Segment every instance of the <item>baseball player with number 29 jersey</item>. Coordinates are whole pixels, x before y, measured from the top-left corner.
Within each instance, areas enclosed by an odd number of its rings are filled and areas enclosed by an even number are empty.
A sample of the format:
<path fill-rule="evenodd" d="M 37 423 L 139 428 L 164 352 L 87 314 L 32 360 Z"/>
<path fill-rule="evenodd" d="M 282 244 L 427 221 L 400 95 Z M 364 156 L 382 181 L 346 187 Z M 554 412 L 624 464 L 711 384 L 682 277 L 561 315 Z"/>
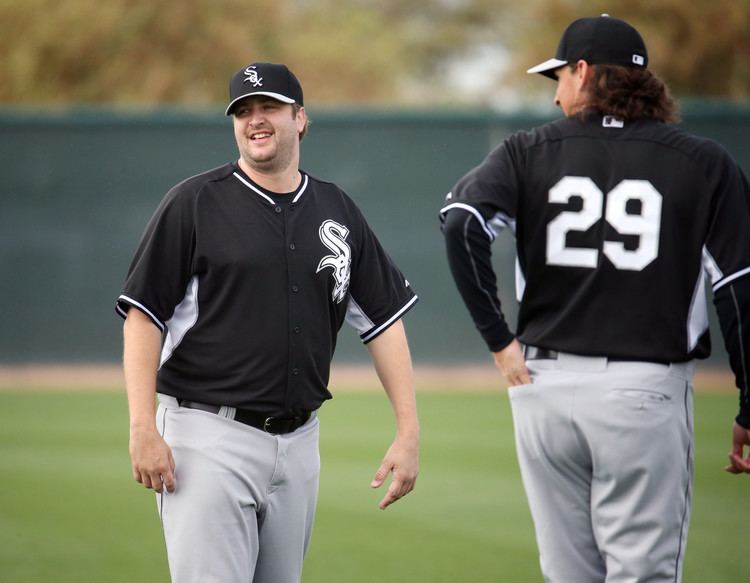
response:
<path fill-rule="evenodd" d="M 647 70 L 647 50 L 638 32 L 625 22 L 605 15 L 577 20 L 565 30 L 556 57 L 528 71 L 557 79 L 556 101 L 567 117 L 533 130 L 512 135 L 455 185 L 441 211 L 450 267 L 464 301 L 510 387 L 518 459 L 536 531 L 542 571 L 548 582 L 602 583 L 669 582 L 680 581 L 689 520 L 693 469 L 693 360 L 710 354 L 705 286 L 711 286 L 740 396 L 740 411 L 735 422 L 728 472 L 750 472 L 750 457 L 742 457 L 750 441 L 750 403 L 748 377 L 750 362 L 750 189 L 744 174 L 723 148 L 665 123 L 676 119 L 676 108 L 664 85 Z M 501 312 L 489 247 L 503 227 L 514 232 L 517 250 L 517 295 L 520 305 L 516 335 L 510 332 Z"/>
<path fill-rule="evenodd" d="M 412 490 L 418 471 L 418 425 L 409 351 L 401 319 L 418 298 L 383 248 L 354 202 L 338 187 L 299 170 L 299 144 L 308 127 L 301 85 L 285 65 L 256 62 L 238 71 L 230 80 L 230 101 L 226 113 L 232 120 L 240 160 L 184 180 L 168 192 L 149 223 L 133 260 L 116 310 L 124 317 L 124 366 L 130 414 L 130 451 L 134 480 L 156 491 L 173 583 L 299 583 L 314 520 L 320 469 L 317 410 L 331 395 L 327 387 L 337 334 L 345 321 L 355 327 L 369 351 L 396 417 L 396 435 L 370 485 L 378 488 L 391 473 L 393 478 L 379 506 L 385 508 Z"/>

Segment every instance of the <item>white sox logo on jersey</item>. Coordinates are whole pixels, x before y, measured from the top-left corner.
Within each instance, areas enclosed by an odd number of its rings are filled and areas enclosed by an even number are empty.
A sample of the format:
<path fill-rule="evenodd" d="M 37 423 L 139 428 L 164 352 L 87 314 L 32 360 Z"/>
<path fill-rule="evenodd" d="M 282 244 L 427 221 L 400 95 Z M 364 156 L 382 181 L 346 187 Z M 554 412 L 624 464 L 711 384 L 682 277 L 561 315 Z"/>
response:
<path fill-rule="evenodd" d="M 351 248 L 345 240 L 349 233 L 349 228 L 329 219 L 323 222 L 319 229 L 319 235 L 321 242 L 334 254 L 323 257 L 319 263 L 316 272 L 317 273 L 323 269 L 329 267 L 333 270 L 332 274 L 335 284 L 332 294 L 333 300 L 337 303 L 343 301 L 349 286 L 351 271 Z"/>
<path fill-rule="evenodd" d="M 254 66 L 250 66 L 245 69 L 244 73 L 248 76 L 243 80 L 243 83 L 248 82 L 248 81 L 252 83 L 254 87 L 262 86 L 263 78 L 258 76 L 258 74 Z"/>

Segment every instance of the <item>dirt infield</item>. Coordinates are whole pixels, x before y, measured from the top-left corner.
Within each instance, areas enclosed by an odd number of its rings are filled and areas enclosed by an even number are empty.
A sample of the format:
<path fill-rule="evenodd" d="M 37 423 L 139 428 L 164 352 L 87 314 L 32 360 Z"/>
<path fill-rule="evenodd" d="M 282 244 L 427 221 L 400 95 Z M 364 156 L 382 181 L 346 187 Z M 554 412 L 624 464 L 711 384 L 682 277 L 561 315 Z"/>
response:
<path fill-rule="evenodd" d="M 45 364 L 36 365 L 0 366 L 0 390 L 66 390 L 89 391 L 124 391 L 124 381 L 121 366 L 94 364 L 89 365 Z M 415 365 L 414 376 L 417 390 L 429 392 L 446 391 L 492 391 L 506 388 L 496 370 L 489 363 L 485 365 L 477 364 L 444 366 L 430 365 Z M 334 364 L 331 372 L 330 387 L 332 392 L 339 390 L 381 390 L 377 377 L 371 365 Z M 733 376 L 728 370 L 702 368 L 696 373 L 695 384 L 697 391 L 728 392 L 735 390 Z"/>

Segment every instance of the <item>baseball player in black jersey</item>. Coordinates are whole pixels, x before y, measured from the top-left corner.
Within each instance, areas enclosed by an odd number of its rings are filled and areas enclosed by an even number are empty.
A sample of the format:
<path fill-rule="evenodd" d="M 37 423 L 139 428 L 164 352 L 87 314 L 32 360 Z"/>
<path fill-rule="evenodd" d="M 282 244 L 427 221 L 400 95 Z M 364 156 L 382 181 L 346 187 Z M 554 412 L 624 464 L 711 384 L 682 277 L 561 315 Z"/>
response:
<path fill-rule="evenodd" d="M 739 167 L 718 144 L 688 134 L 666 123 L 676 121 L 676 106 L 663 83 L 648 70 L 648 55 L 640 34 L 624 21 L 605 16 L 575 20 L 564 32 L 555 57 L 529 70 L 557 80 L 556 102 L 566 118 L 508 138 L 456 184 L 441 211 L 450 269 L 472 317 L 508 384 L 520 467 L 536 531 L 541 567 L 546 581 L 573 583 L 676 582 L 681 576 L 690 510 L 693 469 L 692 373 L 694 360 L 708 356 L 710 350 L 704 284 L 710 284 L 740 396 L 740 409 L 734 424 L 729 473 L 750 472 L 750 401 L 748 381 L 750 358 L 750 187 Z M 503 227 L 514 232 L 517 251 L 516 289 L 520 307 L 516 334 L 511 333 L 502 315 L 489 248 Z"/>
<path fill-rule="evenodd" d="M 345 321 L 355 327 L 368 348 L 397 420 L 396 436 L 372 482 L 378 488 L 392 472 L 392 481 L 379 507 L 384 508 L 412 490 L 418 471 L 418 426 L 409 352 L 401 319 L 418 298 L 383 249 L 355 204 L 340 188 L 299 170 L 299 144 L 307 128 L 302 87 L 285 65 L 256 62 L 238 71 L 230 80 L 230 102 L 225 114 L 232 116 L 240 160 L 187 179 L 170 190 L 149 222 L 131 265 L 116 311 L 124 317 L 124 366 L 130 413 L 130 452 L 134 479 L 156 491 L 172 580 L 179 583 L 297 583 L 300 579 L 304 554 L 309 541 L 317 498 L 319 467 L 317 410 L 331 395 L 326 386 L 338 331 Z"/>

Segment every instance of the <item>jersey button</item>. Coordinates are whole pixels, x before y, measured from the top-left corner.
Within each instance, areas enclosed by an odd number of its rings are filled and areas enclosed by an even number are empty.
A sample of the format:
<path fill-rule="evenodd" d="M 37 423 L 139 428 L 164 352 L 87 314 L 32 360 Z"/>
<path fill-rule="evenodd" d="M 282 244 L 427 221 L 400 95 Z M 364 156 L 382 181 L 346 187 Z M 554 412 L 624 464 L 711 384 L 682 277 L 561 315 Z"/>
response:
<path fill-rule="evenodd" d="M 293 329 L 294 333 L 296 334 L 300 334 L 301 332 L 301 327 L 299 326 L 295 326 Z"/>
<path fill-rule="evenodd" d="M 280 206 L 276 206 L 274 209 L 274 210 L 277 214 L 282 212 L 282 208 Z"/>
<path fill-rule="evenodd" d="M 299 287 L 297 285 L 293 285 L 292 284 L 291 289 L 293 293 L 297 293 L 299 291 Z"/>
<path fill-rule="evenodd" d="M 293 368 L 292 371 L 291 370 L 293 376 L 298 376 L 299 374 L 299 369 L 295 368 Z"/>
<path fill-rule="evenodd" d="M 296 249 L 296 245 L 294 243 L 290 243 L 289 248 L 290 250 L 294 251 Z"/>

